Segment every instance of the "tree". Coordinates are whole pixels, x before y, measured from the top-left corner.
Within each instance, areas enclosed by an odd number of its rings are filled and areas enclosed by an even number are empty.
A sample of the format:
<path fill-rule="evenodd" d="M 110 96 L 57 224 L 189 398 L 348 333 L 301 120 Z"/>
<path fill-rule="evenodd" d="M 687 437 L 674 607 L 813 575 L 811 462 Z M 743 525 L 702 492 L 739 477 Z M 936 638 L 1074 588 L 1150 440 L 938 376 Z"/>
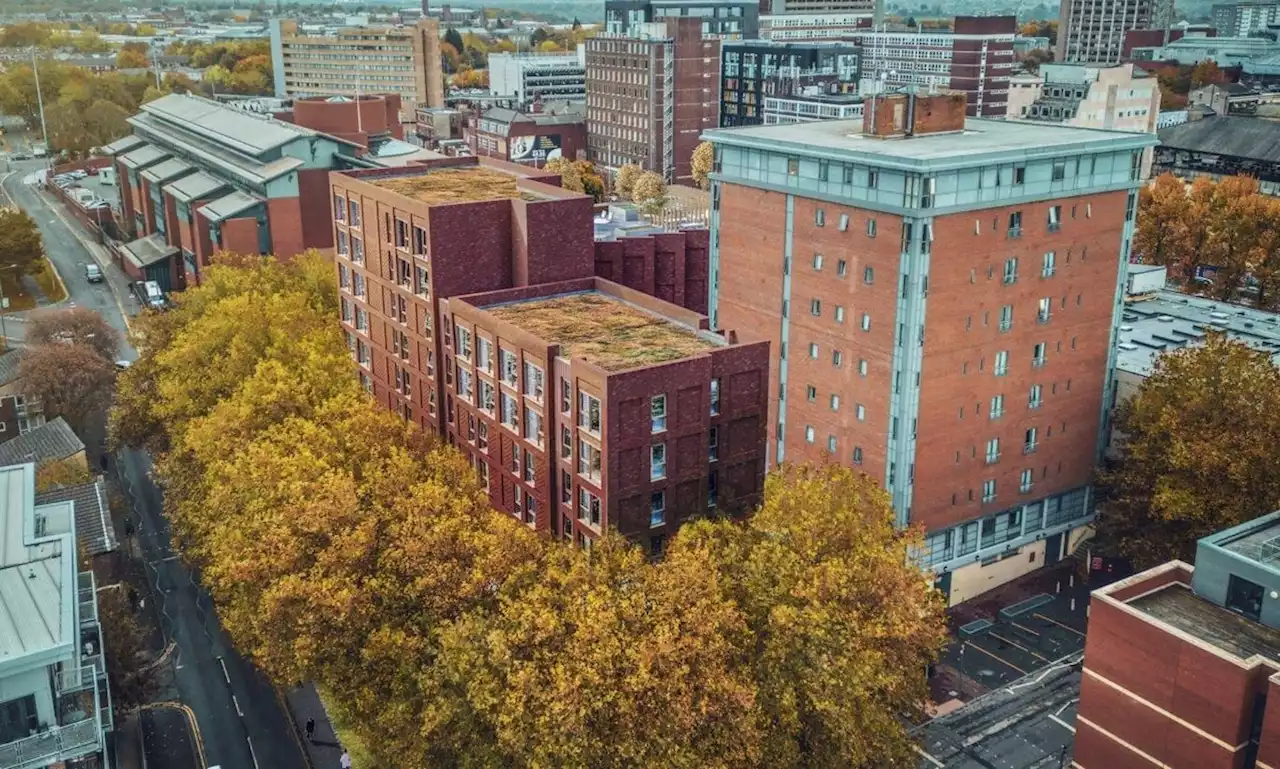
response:
<path fill-rule="evenodd" d="M 709 185 L 709 174 L 713 171 L 714 157 L 714 146 L 709 142 L 703 141 L 693 150 L 691 161 L 693 179 L 700 189 L 707 189 Z"/>
<path fill-rule="evenodd" d="M 1053 61 L 1052 53 L 1049 50 L 1037 48 L 1032 50 L 1023 58 L 1022 63 L 1025 70 L 1032 73 L 1037 73 L 1042 64 Z"/>
<path fill-rule="evenodd" d="M 101 625 L 107 676 L 112 692 L 113 703 L 117 711 L 122 713 L 149 702 L 159 689 L 154 668 L 147 667 L 146 638 L 124 586 L 117 584 L 104 587 L 97 592 L 99 621 Z"/>
<path fill-rule="evenodd" d="M 1182 180 L 1170 173 L 1160 175 L 1140 191 L 1133 245 L 1133 251 L 1144 263 L 1171 266 L 1171 274 L 1185 268 L 1182 264 L 1189 252 L 1186 239 L 1189 234 L 1185 227 L 1187 212 L 1189 205 L 1186 186 Z"/>
<path fill-rule="evenodd" d="M 632 164 L 627 164 L 620 167 L 617 171 L 614 180 L 614 189 L 617 194 L 625 199 L 629 199 L 632 194 L 632 189 L 637 179 L 643 172 L 640 166 Z"/>
<path fill-rule="evenodd" d="M 25 341 L 31 347 L 52 344 L 65 344 L 82 345 L 92 350 L 105 360 L 114 362 L 119 347 L 120 333 L 106 322 L 102 315 L 87 308 L 77 307 L 61 309 L 40 310 L 30 316 L 26 326 Z"/>
<path fill-rule="evenodd" d="M 1196 64 L 1190 74 L 1190 87 L 1199 88 L 1208 85 L 1221 84 L 1227 82 L 1227 77 L 1213 60 L 1207 59 Z"/>
<path fill-rule="evenodd" d="M 455 51 L 460 52 L 466 48 L 461 34 L 454 27 L 449 27 L 446 31 L 443 37 L 443 42 L 452 46 Z"/>
<path fill-rule="evenodd" d="M 1107 496 L 1098 527 L 1104 545 L 1132 559 L 1142 568 L 1176 558 L 1192 561 L 1196 539 L 1280 508 L 1280 454 L 1273 449 L 1280 438 L 1280 370 L 1272 364 L 1267 353 L 1254 350 L 1219 333 L 1209 333 L 1202 346 L 1165 353 L 1158 358 L 1154 369 L 1132 398 L 1117 409 L 1115 427 L 1123 436 L 1123 461 L 1100 476 Z"/>
<path fill-rule="evenodd" d="M 651 208 L 660 208 L 665 201 L 666 193 L 666 184 L 661 175 L 654 172 L 643 172 L 635 181 L 632 187 L 632 200 L 638 204 Z"/>
<path fill-rule="evenodd" d="M 458 49 L 447 42 L 441 42 L 440 47 L 443 68 L 446 74 L 457 72 L 461 64 L 461 57 Z"/>
<path fill-rule="evenodd" d="M 146 68 L 149 63 L 145 53 L 135 50 L 124 48 L 117 54 L 116 63 L 116 67 L 120 69 L 141 68 Z"/>
<path fill-rule="evenodd" d="M 8 268 L 15 269 L 21 273 L 29 273 L 38 266 L 43 256 L 42 236 L 34 219 L 24 211 L 14 208 L 0 208 L 0 269 Z"/>
<path fill-rule="evenodd" d="M 561 188 L 571 191 L 585 192 L 583 180 L 579 171 L 572 162 L 562 157 L 548 160 L 542 169 L 548 172 L 560 174 Z"/>
<path fill-rule="evenodd" d="M 86 345 L 54 343 L 26 348 L 19 365 L 19 373 L 23 395 L 28 398 L 41 400 L 47 418 L 62 416 L 75 432 L 82 433 L 96 417 L 105 415 L 110 404 L 116 371 L 114 364 Z"/>

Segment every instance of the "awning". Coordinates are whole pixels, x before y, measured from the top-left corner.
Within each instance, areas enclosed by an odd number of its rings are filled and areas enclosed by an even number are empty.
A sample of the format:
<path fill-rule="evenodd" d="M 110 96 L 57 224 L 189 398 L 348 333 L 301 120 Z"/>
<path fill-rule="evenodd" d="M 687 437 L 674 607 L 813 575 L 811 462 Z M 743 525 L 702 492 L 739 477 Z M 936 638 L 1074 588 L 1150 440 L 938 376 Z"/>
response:
<path fill-rule="evenodd" d="M 217 223 L 236 216 L 264 202 L 260 197 L 239 191 L 234 191 L 203 206 L 199 209 L 199 213 L 206 217 L 210 222 Z"/>
<path fill-rule="evenodd" d="M 166 258 L 177 255 L 179 251 L 177 247 L 169 245 L 161 233 L 154 233 L 124 245 L 123 249 L 126 257 L 136 268 L 141 269 L 162 261 Z"/>

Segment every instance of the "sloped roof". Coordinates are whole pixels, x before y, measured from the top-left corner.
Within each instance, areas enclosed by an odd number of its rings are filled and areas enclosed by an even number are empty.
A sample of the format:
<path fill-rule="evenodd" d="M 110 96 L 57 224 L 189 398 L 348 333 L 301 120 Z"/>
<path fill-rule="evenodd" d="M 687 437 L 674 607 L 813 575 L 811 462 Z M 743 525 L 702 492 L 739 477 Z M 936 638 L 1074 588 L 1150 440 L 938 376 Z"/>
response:
<path fill-rule="evenodd" d="M 165 188 L 176 200 L 186 203 L 219 191 L 227 186 L 224 181 L 201 171 L 199 171 L 167 184 Z"/>
<path fill-rule="evenodd" d="M 91 556 L 114 551 L 118 545 L 111 521 L 107 491 L 104 477 L 98 476 L 94 481 L 55 489 L 39 493 L 35 497 L 36 506 L 69 501 L 74 504 L 77 540 Z"/>
<path fill-rule="evenodd" d="M 144 140 L 139 137 L 133 135 L 129 135 L 108 144 L 102 148 L 105 155 L 114 156 L 131 151 L 144 143 Z"/>
<path fill-rule="evenodd" d="M 0 356 L 0 386 L 8 384 L 18 379 L 18 372 L 22 354 L 22 350 L 13 350 Z"/>
<path fill-rule="evenodd" d="M 1254 118 L 1223 116 L 1212 116 L 1162 129 L 1158 132 L 1160 146 L 1186 150 L 1276 162 L 1280 162 L 1280 124 Z"/>
<path fill-rule="evenodd" d="M 59 417 L 0 445 L 0 466 L 34 462 L 39 468 L 75 455 L 85 450 L 84 444 L 75 434 L 63 418 Z"/>
<path fill-rule="evenodd" d="M 264 201 L 259 197 L 237 190 L 221 197 L 201 207 L 198 211 L 212 222 L 219 222 L 232 217 Z"/>
<path fill-rule="evenodd" d="M 178 253 L 178 248 L 168 244 L 163 235 L 158 232 L 127 243 L 123 247 L 126 258 L 139 269 L 152 265 Z"/>
<path fill-rule="evenodd" d="M 152 182 L 161 183 L 189 173 L 194 170 L 192 166 L 179 158 L 171 158 L 155 165 L 142 172 L 142 176 Z"/>

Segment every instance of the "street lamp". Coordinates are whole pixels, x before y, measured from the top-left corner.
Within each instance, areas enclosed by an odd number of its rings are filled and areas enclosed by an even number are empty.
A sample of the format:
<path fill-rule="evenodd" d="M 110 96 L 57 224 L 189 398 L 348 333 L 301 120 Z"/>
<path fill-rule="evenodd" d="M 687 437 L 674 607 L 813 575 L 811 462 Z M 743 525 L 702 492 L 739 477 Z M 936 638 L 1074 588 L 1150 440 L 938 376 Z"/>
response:
<path fill-rule="evenodd" d="M 42 95 L 42 91 L 39 80 L 38 67 L 36 54 L 37 46 L 32 46 L 31 52 L 34 78 L 37 97 L 46 157 L 50 157 L 50 148 Z"/>

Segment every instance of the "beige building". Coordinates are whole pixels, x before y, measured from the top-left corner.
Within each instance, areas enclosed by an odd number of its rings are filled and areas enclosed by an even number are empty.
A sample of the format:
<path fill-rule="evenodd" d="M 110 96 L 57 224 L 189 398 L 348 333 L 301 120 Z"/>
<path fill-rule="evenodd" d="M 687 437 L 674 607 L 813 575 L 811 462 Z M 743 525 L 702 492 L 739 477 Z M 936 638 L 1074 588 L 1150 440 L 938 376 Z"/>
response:
<path fill-rule="evenodd" d="M 444 102 L 444 83 L 441 69 L 439 23 L 436 19 L 423 19 L 411 26 L 363 26 L 321 30 L 302 29 L 296 21 L 276 19 L 271 22 L 270 37 L 276 97 L 348 96 L 373 93 L 395 93 L 401 96 L 402 120 L 413 121 L 417 107 L 442 107 Z"/>
<path fill-rule="evenodd" d="M 1112 66 L 1096 66 L 1065 64 L 1044 64 L 1038 74 L 1020 74 L 1011 78 L 1007 118 L 1060 123 L 1078 127 L 1149 133 L 1155 133 L 1160 99 L 1158 84 L 1154 77 L 1148 77 L 1131 63 Z"/>
<path fill-rule="evenodd" d="M 1063 62 L 1100 63 L 1118 63 L 1121 59 L 1125 33 L 1132 30 L 1167 29 L 1173 22 L 1173 0 L 1061 0 L 1056 52 L 1056 58 Z"/>

